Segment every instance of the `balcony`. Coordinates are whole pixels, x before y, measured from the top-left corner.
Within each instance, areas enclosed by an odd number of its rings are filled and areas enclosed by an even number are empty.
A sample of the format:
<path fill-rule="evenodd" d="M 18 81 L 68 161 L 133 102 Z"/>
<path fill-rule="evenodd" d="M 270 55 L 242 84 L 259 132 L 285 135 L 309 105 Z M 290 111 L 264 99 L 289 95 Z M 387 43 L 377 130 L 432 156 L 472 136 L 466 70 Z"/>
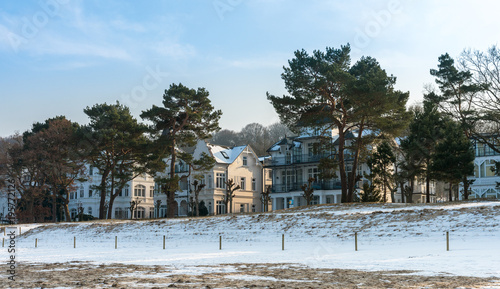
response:
<path fill-rule="evenodd" d="M 302 191 L 301 186 L 307 183 L 308 182 L 301 182 L 303 183 L 295 182 L 297 183 L 286 184 L 282 184 L 272 185 L 272 193 L 281 193 L 293 191 Z M 315 182 L 313 184 L 313 189 L 316 190 L 340 190 L 341 188 L 341 183 L 339 179 L 335 179 L 327 181 Z"/>
<path fill-rule="evenodd" d="M 308 163 L 317 163 L 323 158 L 331 157 L 330 154 L 322 154 L 308 155 L 310 154 L 295 155 L 279 157 L 274 157 L 271 159 L 266 159 L 264 163 L 264 167 L 269 167 L 289 165 Z"/>

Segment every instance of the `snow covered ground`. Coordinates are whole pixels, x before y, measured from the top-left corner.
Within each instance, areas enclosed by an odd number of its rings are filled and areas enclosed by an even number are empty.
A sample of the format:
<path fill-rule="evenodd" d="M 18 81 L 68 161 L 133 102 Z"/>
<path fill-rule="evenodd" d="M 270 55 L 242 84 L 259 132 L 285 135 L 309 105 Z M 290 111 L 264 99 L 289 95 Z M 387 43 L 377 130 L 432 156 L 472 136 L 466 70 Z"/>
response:
<path fill-rule="evenodd" d="M 229 264 L 254 264 L 258 263 L 295 264 L 312 268 L 352 269 L 366 271 L 401 270 L 416 271 L 410 274 L 430 276 L 463 276 L 484 277 L 500 281 L 500 202 L 472 202 L 463 203 L 423 205 L 382 204 L 326 205 L 275 212 L 201 218 L 187 218 L 138 221 L 103 221 L 22 226 L 22 235 L 16 237 L 16 257 L 19 262 L 35 264 L 75 262 L 88 262 L 95 264 L 170 265 L 180 274 L 202 274 L 213 269 L 229 272 L 235 268 Z M 8 260 L 7 248 L 2 248 L 0 260 Z M 253 276 L 240 275 L 232 278 L 257 278 Z M 355 231 L 358 239 L 358 251 L 355 251 Z M 449 232 L 449 251 L 447 251 L 446 232 Z M 284 234 L 284 250 L 282 250 L 282 238 Z M 222 237 L 222 251 L 218 248 Z M 163 249 L 163 236 L 165 236 L 165 249 Z M 222 265 L 215 269 L 214 265 Z"/>

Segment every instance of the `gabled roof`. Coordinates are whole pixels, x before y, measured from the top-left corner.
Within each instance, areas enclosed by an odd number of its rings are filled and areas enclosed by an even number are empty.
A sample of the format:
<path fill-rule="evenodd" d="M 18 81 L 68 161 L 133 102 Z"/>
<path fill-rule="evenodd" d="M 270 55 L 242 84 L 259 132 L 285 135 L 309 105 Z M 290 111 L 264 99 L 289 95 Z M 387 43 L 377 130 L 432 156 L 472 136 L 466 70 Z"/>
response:
<path fill-rule="evenodd" d="M 240 154 L 244 151 L 247 146 L 239 146 L 231 148 L 226 147 L 217 145 L 214 145 L 207 143 L 207 146 L 210 152 L 215 159 L 217 163 L 230 164 L 234 162 Z"/>

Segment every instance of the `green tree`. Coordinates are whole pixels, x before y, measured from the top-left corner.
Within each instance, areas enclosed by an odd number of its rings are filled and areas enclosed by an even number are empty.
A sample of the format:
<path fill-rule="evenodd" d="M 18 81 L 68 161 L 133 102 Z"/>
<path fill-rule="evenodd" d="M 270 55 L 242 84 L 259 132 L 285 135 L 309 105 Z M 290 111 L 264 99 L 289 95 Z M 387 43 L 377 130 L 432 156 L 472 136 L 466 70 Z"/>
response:
<path fill-rule="evenodd" d="M 463 181 L 464 188 L 464 199 L 468 199 L 469 191 L 469 187 L 472 181 L 468 180 L 468 176 L 472 175 L 474 171 L 474 164 L 475 154 L 470 139 L 464 135 L 463 130 L 460 124 L 450 119 L 444 122 L 443 139 L 436 145 L 434 153 L 432 157 L 431 170 L 438 179 L 450 183 L 449 200 L 450 202 L 452 199 L 451 189 L 453 185 Z"/>
<path fill-rule="evenodd" d="M 426 181 L 426 202 L 430 203 L 430 182 L 435 178 L 431 169 L 431 165 L 436 146 L 443 137 L 442 129 L 443 125 L 442 115 L 439 112 L 435 103 L 424 99 L 423 110 L 415 110 L 414 118 L 410 124 L 409 129 L 409 135 L 401 142 L 401 148 L 409 154 L 405 158 L 411 163 L 407 163 L 410 174 L 408 176 L 412 176 L 417 173 L 423 175 Z"/>
<path fill-rule="evenodd" d="M 206 139 L 210 137 L 212 133 L 220 129 L 218 122 L 222 113 L 220 110 L 214 110 L 209 98 L 209 93 L 203 88 L 191 89 L 181 84 L 171 84 L 168 90 L 166 90 L 163 96 L 163 107 L 159 107 L 155 105 L 150 109 L 142 112 L 141 117 L 146 120 L 152 123 L 151 128 L 152 137 L 154 140 L 154 154 L 158 160 L 164 160 L 162 165 L 158 166 L 151 170 L 151 173 L 157 175 L 157 180 L 161 185 L 163 192 L 167 197 L 167 217 L 174 217 L 176 208 L 175 193 L 178 189 L 179 178 L 175 173 L 175 165 L 178 160 L 182 160 L 186 163 L 190 164 L 194 163 L 191 155 L 178 150 L 179 147 L 188 146 L 195 146 L 197 139 Z M 208 155 L 197 161 L 196 165 L 203 171 L 203 167 L 213 166 L 213 160 Z M 169 166 L 166 176 L 158 174 L 164 171 Z"/>
<path fill-rule="evenodd" d="M 475 84 L 472 80 L 472 72 L 457 69 L 452 58 L 447 53 L 442 55 L 438 59 L 438 69 L 431 69 L 430 74 L 436 77 L 435 81 L 438 85 L 441 95 L 433 94 L 429 94 L 432 98 L 431 100 L 437 103 L 443 113 L 447 115 L 451 118 L 459 122 L 464 134 L 470 139 L 477 119 L 477 114 L 474 99 L 477 93 L 482 90 L 482 85 Z"/>
<path fill-rule="evenodd" d="M 99 215 L 100 220 L 106 218 L 106 212 L 110 219 L 114 200 L 127 182 L 139 175 L 147 171 L 149 142 L 145 136 L 146 126 L 139 124 L 135 118 L 131 115 L 129 108 L 117 102 L 116 104 L 97 104 L 92 107 L 87 107 L 84 111 L 90 120 L 89 124 L 81 127 L 80 136 L 81 140 L 87 143 L 85 155 L 86 160 L 95 168 L 98 169 L 101 178 L 99 184 L 94 187 L 100 192 Z M 107 196 L 109 196 L 109 204 L 106 203 Z"/>
<path fill-rule="evenodd" d="M 84 181 L 83 175 L 85 171 L 85 162 L 77 152 L 77 134 L 78 124 L 68 121 L 63 115 L 55 118 L 49 119 L 42 123 L 35 123 L 31 131 L 25 133 L 25 148 L 29 150 L 33 150 L 36 155 L 42 169 L 42 175 L 48 187 L 46 191 L 47 197 L 51 199 L 52 213 L 52 221 L 56 223 L 57 219 L 58 204 L 62 205 L 66 221 L 70 220 L 69 208 L 70 192 L 75 190 L 75 185 L 76 181 Z"/>
<path fill-rule="evenodd" d="M 360 191 L 360 202 L 381 202 L 382 198 L 380 192 L 373 184 L 369 184 L 366 182 L 364 183 L 363 184 L 363 189 L 361 193 Z"/>
<path fill-rule="evenodd" d="M 391 202 L 395 202 L 395 198 L 394 194 L 397 189 L 397 185 L 395 182 L 394 170 L 393 168 L 396 161 L 396 157 L 391 146 L 388 141 L 384 140 L 377 146 L 375 150 L 372 154 L 367 160 L 367 164 L 370 169 L 370 178 L 372 179 L 372 183 L 381 185 L 382 189 L 382 198 L 383 202 L 387 202 L 387 198 L 386 193 L 388 188 L 391 195 Z"/>
<path fill-rule="evenodd" d="M 273 105 L 282 122 L 289 127 L 297 130 L 297 126 L 313 129 L 325 136 L 331 135 L 332 128 L 338 132 L 338 157 L 340 176 L 342 188 L 342 202 L 352 202 L 355 191 L 356 172 L 362 151 L 371 139 L 366 137 L 370 132 L 374 134 L 384 132 L 389 135 L 396 135 L 406 126 L 410 116 L 406 111 L 406 104 L 409 94 L 394 90 L 395 77 L 387 75 L 376 60 L 370 57 L 364 57 L 351 67 L 350 48 L 348 44 L 339 49 L 327 48 L 325 52 L 315 50 L 311 56 L 304 50 L 294 52 L 296 57 L 288 62 L 289 66 L 284 68 L 282 76 L 289 94 L 282 97 L 278 97 L 267 93 L 267 97 Z M 351 172 L 346 172 L 345 156 L 346 146 L 346 135 L 354 132 L 356 133 L 349 150 L 353 157 Z"/>

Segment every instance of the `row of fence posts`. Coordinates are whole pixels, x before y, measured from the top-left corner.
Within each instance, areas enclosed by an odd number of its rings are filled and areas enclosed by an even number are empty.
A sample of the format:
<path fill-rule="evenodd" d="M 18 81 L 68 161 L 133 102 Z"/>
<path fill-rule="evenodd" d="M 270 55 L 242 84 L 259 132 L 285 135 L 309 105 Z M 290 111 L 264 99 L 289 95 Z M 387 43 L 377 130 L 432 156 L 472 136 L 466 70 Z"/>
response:
<path fill-rule="evenodd" d="M 358 232 L 354 232 L 355 247 L 355 251 L 358 251 Z M 447 230 L 446 235 L 446 250 L 449 251 L 449 233 Z M 282 234 L 282 249 L 284 252 L 285 248 L 285 234 Z M 222 250 L 222 235 L 219 235 L 219 250 Z M 166 237 L 167 236 L 163 235 L 163 250 L 165 250 L 166 246 Z M 115 236 L 115 249 L 117 249 L 118 241 L 118 236 Z M 35 238 L 35 248 L 37 248 L 38 240 L 39 239 Z M 76 248 L 76 236 L 74 236 L 74 248 Z M 3 238 L 2 241 L 2 247 L 4 247 L 5 243 L 5 238 Z M 4 237 L 6 233 L 6 230 L 4 230 Z"/>

